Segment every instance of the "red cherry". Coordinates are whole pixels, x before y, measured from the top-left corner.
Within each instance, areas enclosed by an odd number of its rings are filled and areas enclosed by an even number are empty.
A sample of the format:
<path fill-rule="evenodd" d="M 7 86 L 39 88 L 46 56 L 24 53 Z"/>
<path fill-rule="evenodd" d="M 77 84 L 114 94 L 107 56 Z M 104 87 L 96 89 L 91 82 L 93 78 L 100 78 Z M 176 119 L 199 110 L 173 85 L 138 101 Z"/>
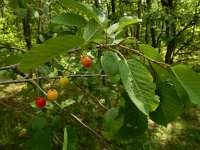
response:
<path fill-rule="evenodd" d="M 81 59 L 81 63 L 82 63 L 84 67 L 90 67 L 92 64 L 92 60 L 87 56 L 83 56 Z"/>
<path fill-rule="evenodd" d="M 44 108 L 46 106 L 46 102 L 45 98 L 39 97 L 35 100 L 35 102 L 36 106 L 40 108 Z"/>

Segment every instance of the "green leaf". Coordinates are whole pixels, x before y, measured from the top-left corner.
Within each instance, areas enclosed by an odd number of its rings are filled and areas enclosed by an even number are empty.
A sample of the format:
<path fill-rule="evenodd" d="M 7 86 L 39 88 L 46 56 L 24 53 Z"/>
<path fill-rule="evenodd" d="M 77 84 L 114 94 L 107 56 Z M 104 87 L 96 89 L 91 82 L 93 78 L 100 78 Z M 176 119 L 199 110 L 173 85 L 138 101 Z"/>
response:
<path fill-rule="evenodd" d="M 112 108 L 108 110 L 104 116 L 103 123 L 103 127 L 105 131 L 103 131 L 104 136 L 110 139 L 114 137 L 120 138 L 122 140 L 129 140 L 132 138 L 134 138 L 144 133 L 147 127 L 147 116 L 137 109 L 135 105 L 133 104 L 131 100 L 127 94 L 124 94 L 122 98 L 120 99 L 121 101 L 120 107 L 119 109 L 115 108 Z"/>
<path fill-rule="evenodd" d="M 142 53 L 152 59 L 156 60 L 157 61 L 164 62 L 164 60 L 163 60 L 161 55 L 155 50 L 156 49 L 151 46 L 146 44 L 139 44 L 139 48 Z"/>
<path fill-rule="evenodd" d="M 150 65 L 148 60 L 145 61 L 145 65 L 147 65 L 148 66 L 150 71 L 156 78 L 156 80 L 159 80 L 165 82 L 167 79 L 168 78 L 166 70 L 161 67 L 161 66 L 156 64 L 152 62 L 151 61 L 151 65 Z M 139 48 L 142 53 L 150 58 L 159 62 L 165 63 L 164 62 L 164 60 L 163 60 L 161 55 L 157 52 L 155 48 L 151 47 L 150 45 L 144 44 L 139 44 Z M 154 72 L 152 69 L 153 66 Z M 141 60 L 142 62 L 144 61 L 142 60 Z"/>
<path fill-rule="evenodd" d="M 174 88 L 176 91 L 176 92 L 179 96 L 182 102 L 183 103 L 185 104 L 190 103 L 189 96 L 188 94 L 177 78 L 174 72 L 171 67 L 166 69 L 167 75 L 168 76 L 166 81 L 170 82 L 170 84 L 172 84 Z"/>
<path fill-rule="evenodd" d="M 153 81 L 152 77 L 150 73 L 142 64 L 135 60 L 127 60 L 129 61 L 124 60 L 120 62 L 119 67 L 120 76 L 126 90 L 126 91 L 134 104 L 136 105 L 138 109 L 144 113 L 146 115 L 153 111 L 158 107 L 159 103 L 159 99 L 157 95 L 155 95 L 155 89 L 156 87 Z"/>
<path fill-rule="evenodd" d="M 200 76 L 195 72 L 191 69 L 184 65 L 177 65 L 173 67 L 173 70 L 177 78 L 181 84 L 185 89 L 189 96 L 189 98 L 192 103 L 200 105 Z"/>
<path fill-rule="evenodd" d="M 57 15 L 52 18 L 51 21 L 52 23 L 64 25 L 71 26 L 84 27 L 87 22 L 82 16 L 76 14 L 70 13 L 64 13 Z"/>
<path fill-rule="evenodd" d="M 116 108 L 112 108 L 108 110 L 105 114 L 103 120 L 103 124 L 102 124 L 105 131 L 102 132 L 105 137 L 109 139 L 111 139 L 116 135 L 119 130 L 123 125 L 123 119 L 124 119 L 123 117 L 119 118 L 115 118 L 118 116 L 118 109 Z"/>
<path fill-rule="evenodd" d="M 31 136 L 30 140 L 29 149 L 32 150 L 49 150 L 51 147 L 51 142 L 52 142 L 51 140 L 53 135 L 53 131 L 51 126 L 46 126 L 43 128 L 38 130 Z"/>
<path fill-rule="evenodd" d="M 76 48 L 80 46 L 84 43 L 84 41 L 81 37 L 75 36 L 61 36 L 63 37 L 59 37 L 53 38 L 47 41 L 43 44 L 37 45 L 31 49 L 31 52 L 24 55 L 19 65 L 19 69 L 23 71 L 26 71 L 32 68 L 38 67 L 38 66 L 43 64 L 47 62 L 61 54 L 71 49 Z"/>
<path fill-rule="evenodd" d="M 150 113 L 150 115 L 151 119 L 157 123 L 165 126 L 170 122 L 172 121 L 181 114 L 183 110 L 182 107 L 182 102 L 173 86 L 167 83 L 161 82 L 159 82 L 155 85 L 157 85 L 157 93 L 160 97 L 160 104 L 159 106 L 154 112 Z"/>
<path fill-rule="evenodd" d="M 54 117 L 52 121 L 51 119 L 51 122 L 47 123 L 47 122 L 40 127 L 36 128 L 34 132 L 32 133 L 30 138 L 29 149 L 32 150 L 47 150 L 51 149 L 52 140 L 53 134 L 53 132 L 55 129 L 60 127 L 61 122 L 59 118 L 60 117 Z"/>
<path fill-rule="evenodd" d="M 78 136 L 76 129 L 76 127 L 74 126 L 69 126 L 67 127 L 68 141 L 67 147 L 68 149 L 66 150 L 77 150 L 77 147 L 81 145 L 78 144 L 80 144 L 78 140 L 79 139 Z"/>
<path fill-rule="evenodd" d="M 126 94 L 125 93 L 121 99 L 120 98 L 121 102 L 120 108 L 119 110 L 119 114 L 118 118 L 122 117 L 123 116 L 124 118 L 123 125 L 119 130 L 116 136 L 121 139 L 124 140 L 129 140 L 138 136 L 144 134 L 145 130 L 146 130 L 148 125 L 148 121 L 147 116 L 140 111 L 138 109 L 132 102 L 132 101 L 128 95 Z"/>
<path fill-rule="evenodd" d="M 109 109 L 105 114 L 103 120 L 103 128 L 107 130 L 108 131 L 113 131 L 111 132 L 116 131 L 120 128 L 120 126 L 116 126 L 116 123 L 115 118 L 117 117 L 118 113 L 118 109 L 113 107 L 114 108 Z"/>
<path fill-rule="evenodd" d="M 151 62 L 151 67 L 148 61 L 145 61 L 145 63 L 149 68 L 150 72 L 156 77 L 156 81 L 163 82 L 169 82 L 174 85 L 173 86 L 180 98 L 182 102 L 187 103 L 188 101 L 188 96 L 185 90 L 179 82 L 171 69 L 169 68 L 164 69 L 160 66 L 156 64 Z M 139 44 L 139 48 L 142 53 L 152 59 L 157 61 L 165 63 L 164 62 L 164 59 L 163 61 L 162 57 L 155 48 L 151 47 L 150 45 L 144 44 Z M 153 71 L 152 69 L 153 66 Z"/>
<path fill-rule="evenodd" d="M 21 59 L 23 55 L 22 54 L 18 54 L 16 55 L 11 55 L 7 57 L 6 56 L 4 60 L 2 61 L 7 64 L 7 65 L 18 64 Z"/>
<path fill-rule="evenodd" d="M 102 27 L 95 21 L 94 20 L 90 20 L 86 26 L 84 30 L 83 38 L 87 41 L 98 41 L 99 39 L 103 39 L 102 31 Z"/>
<path fill-rule="evenodd" d="M 66 126 L 65 125 L 64 132 L 64 140 L 62 150 L 69 150 L 67 149 L 68 141 L 68 135 Z"/>
<path fill-rule="evenodd" d="M 87 16 L 92 18 L 99 23 L 104 22 L 105 20 L 104 14 L 99 10 L 91 7 L 89 5 L 82 3 L 72 0 L 61 0 L 60 2 L 66 7 L 72 7 L 76 8 L 86 14 Z"/>
<path fill-rule="evenodd" d="M 36 117 L 32 119 L 29 123 L 29 128 L 33 129 L 34 130 L 42 129 L 47 123 L 47 122 L 45 118 L 40 116 L 36 116 Z"/>
<path fill-rule="evenodd" d="M 64 108 L 73 104 L 77 102 L 76 101 L 71 99 L 67 99 L 66 101 L 62 101 L 61 105 L 61 109 L 65 109 Z"/>
<path fill-rule="evenodd" d="M 116 53 L 110 51 L 106 51 L 108 52 L 105 52 L 101 59 L 101 61 L 102 67 L 106 74 L 111 77 L 117 75 L 118 72 L 119 74 L 119 61 L 120 59 Z"/>
<path fill-rule="evenodd" d="M 108 28 L 107 33 L 110 35 L 119 30 L 122 29 L 127 26 L 133 24 L 140 22 L 141 22 L 141 20 L 137 18 L 134 18 L 130 16 L 125 16 L 121 18 L 118 23 L 116 23 L 112 25 Z"/>

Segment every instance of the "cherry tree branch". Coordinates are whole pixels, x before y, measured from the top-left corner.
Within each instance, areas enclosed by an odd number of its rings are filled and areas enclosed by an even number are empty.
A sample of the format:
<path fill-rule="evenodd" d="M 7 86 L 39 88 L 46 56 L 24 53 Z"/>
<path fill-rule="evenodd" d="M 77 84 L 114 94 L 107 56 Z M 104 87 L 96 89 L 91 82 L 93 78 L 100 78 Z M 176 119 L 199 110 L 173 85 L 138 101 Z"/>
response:
<path fill-rule="evenodd" d="M 58 79 L 62 76 L 57 76 L 55 77 L 45 77 L 31 78 L 31 80 L 30 79 L 13 80 L 1 81 L 0 80 L 0 85 L 13 84 L 13 83 L 17 84 L 20 83 L 31 82 L 32 79 L 33 80 L 43 80 L 47 79 L 52 80 Z M 99 77 L 97 76 L 101 77 L 105 77 L 108 75 L 96 74 L 72 74 L 74 75 L 70 75 L 66 76 L 69 78 L 76 77 Z"/>
<path fill-rule="evenodd" d="M 18 68 L 18 64 L 13 64 L 15 65 L 5 66 L 0 68 L 0 72 L 2 70 L 8 70 L 10 69 L 14 70 Z"/>
<path fill-rule="evenodd" d="M 157 60 L 152 59 L 149 57 L 145 55 L 141 52 L 139 50 L 135 50 L 125 46 L 121 45 L 119 45 L 121 48 L 131 51 L 141 56 L 154 63 L 162 67 L 162 68 L 166 68 L 171 66 L 170 65 L 165 63 L 156 61 Z"/>

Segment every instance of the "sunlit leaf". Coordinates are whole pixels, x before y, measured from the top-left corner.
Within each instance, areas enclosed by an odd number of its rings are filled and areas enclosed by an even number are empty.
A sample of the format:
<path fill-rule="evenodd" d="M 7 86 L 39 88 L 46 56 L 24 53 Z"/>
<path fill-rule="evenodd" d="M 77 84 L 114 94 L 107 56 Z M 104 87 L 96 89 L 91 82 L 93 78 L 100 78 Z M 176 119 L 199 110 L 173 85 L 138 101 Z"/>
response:
<path fill-rule="evenodd" d="M 56 16 L 54 16 L 51 20 L 52 24 L 53 23 L 64 25 L 71 26 L 84 27 L 87 22 L 86 21 L 82 16 L 76 14 L 70 13 L 63 13 Z"/>
<path fill-rule="evenodd" d="M 87 16 L 92 18 L 99 23 L 101 23 L 105 21 L 105 17 L 103 13 L 104 12 L 102 12 L 99 10 L 95 8 L 93 8 L 87 4 L 86 4 L 72 0 L 60 0 L 61 3 L 66 7 L 72 7 L 76 8 L 86 14 Z"/>
<path fill-rule="evenodd" d="M 77 48 L 77 47 L 81 46 L 84 42 L 84 41 L 81 37 L 75 36 L 61 36 L 63 37 L 59 37 L 53 38 L 47 41 L 43 44 L 37 45 L 36 46 L 32 48 L 30 53 L 25 54 L 20 62 L 19 66 L 20 70 L 25 71 L 26 71 L 29 69 L 37 67 L 40 65 L 45 64 L 43 63 L 47 62 L 61 54 L 71 49 Z"/>
<path fill-rule="evenodd" d="M 97 43 L 99 39 L 102 40 L 103 40 L 102 30 L 102 26 L 99 25 L 96 21 L 92 20 L 90 20 L 86 26 L 84 30 L 83 37 L 86 41 L 92 41 L 96 42 L 97 40 Z"/>
<path fill-rule="evenodd" d="M 177 78 L 181 84 L 187 92 L 189 96 L 189 98 L 192 103 L 200 105 L 200 75 L 199 75 L 191 69 L 188 67 L 184 65 L 177 65 L 173 67 L 174 72 Z"/>
<path fill-rule="evenodd" d="M 110 35 L 119 30 L 122 29 L 127 26 L 133 24 L 140 22 L 142 21 L 140 19 L 129 16 L 125 16 L 121 18 L 118 23 L 116 23 L 112 25 L 108 28 L 107 33 Z"/>
<path fill-rule="evenodd" d="M 155 95 L 155 89 L 156 87 L 154 83 L 151 75 L 149 71 L 139 62 L 135 60 L 130 60 L 126 61 L 124 60 L 120 62 L 119 67 L 119 68 L 121 79 L 126 90 L 126 91 L 134 104 L 138 107 L 137 108 L 145 114 L 147 115 L 158 107 L 159 103 L 159 99 L 157 95 Z"/>

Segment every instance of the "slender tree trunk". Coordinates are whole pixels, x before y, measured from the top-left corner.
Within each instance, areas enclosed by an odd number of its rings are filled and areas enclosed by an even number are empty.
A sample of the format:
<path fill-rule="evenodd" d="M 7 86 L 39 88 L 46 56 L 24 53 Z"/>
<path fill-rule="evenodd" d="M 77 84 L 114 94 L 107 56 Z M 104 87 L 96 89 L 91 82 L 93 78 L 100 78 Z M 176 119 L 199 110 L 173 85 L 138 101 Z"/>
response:
<path fill-rule="evenodd" d="M 167 45 L 167 51 L 165 57 L 165 62 L 169 64 L 173 63 L 173 52 L 175 51 L 177 44 L 176 27 L 175 23 L 174 22 L 170 23 L 169 20 L 165 20 L 166 32 L 165 32 L 167 39 L 171 39 L 170 40 Z M 161 0 L 162 6 L 166 9 L 166 13 L 168 16 L 170 12 L 174 10 L 175 6 L 174 8 L 174 0 Z"/>
<path fill-rule="evenodd" d="M 27 50 L 30 50 L 32 46 L 31 37 L 31 31 L 29 19 L 31 15 L 31 13 L 30 9 L 27 8 L 27 16 L 22 19 L 23 28 L 23 32 L 25 39 L 27 48 L 29 49 Z M 19 6 L 20 8 L 24 8 L 24 6 L 23 6 L 21 1 L 19 1 Z"/>
<path fill-rule="evenodd" d="M 146 23 L 145 36 L 145 41 L 147 45 L 149 42 L 149 29 L 150 19 L 148 16 Z M 151 8 L 151 0 L 146 0 L 147 5 L 146 9 L 148 12 Z"/>
<path fill-rule="evenodd" d="M 151 34 L 152 46 L 155 48 L 157 44 L 156 43 L 156 32 L 153 21 L 151 19 L 151 25 L 150 23 L 151 27 L 150 31 L 151 29 Z"/>
<path fill-rule="evenodd" d="M 100 8 L 99 1 L 100 0 L 95 0 L 95 6 L 96 8 Z"/>
<path fill-rule="evenodd" d="M 111 3 L 112 13 L 115 13 L 115 0 L 111 0 Z"/>
<path fill-rule="evenodd" d="M 148 41 L 149 37 L 149 33 L 148 28 L 149 24 L 149 20 L 147 20 L 146 23 L 145 36 L 145 43 L 148 44 L 149 43 L 149 39 Z"/>
<path fill-rule="evenodd" d="M 138 1 L 138 6 L 137 15 L 140 20 L 141 17 L 141 2 L 143 1 L 139 0 Z M 136 31 L 136 39 L 139 39 L 140 37 L 140 24 L 137 24 Z"/>

